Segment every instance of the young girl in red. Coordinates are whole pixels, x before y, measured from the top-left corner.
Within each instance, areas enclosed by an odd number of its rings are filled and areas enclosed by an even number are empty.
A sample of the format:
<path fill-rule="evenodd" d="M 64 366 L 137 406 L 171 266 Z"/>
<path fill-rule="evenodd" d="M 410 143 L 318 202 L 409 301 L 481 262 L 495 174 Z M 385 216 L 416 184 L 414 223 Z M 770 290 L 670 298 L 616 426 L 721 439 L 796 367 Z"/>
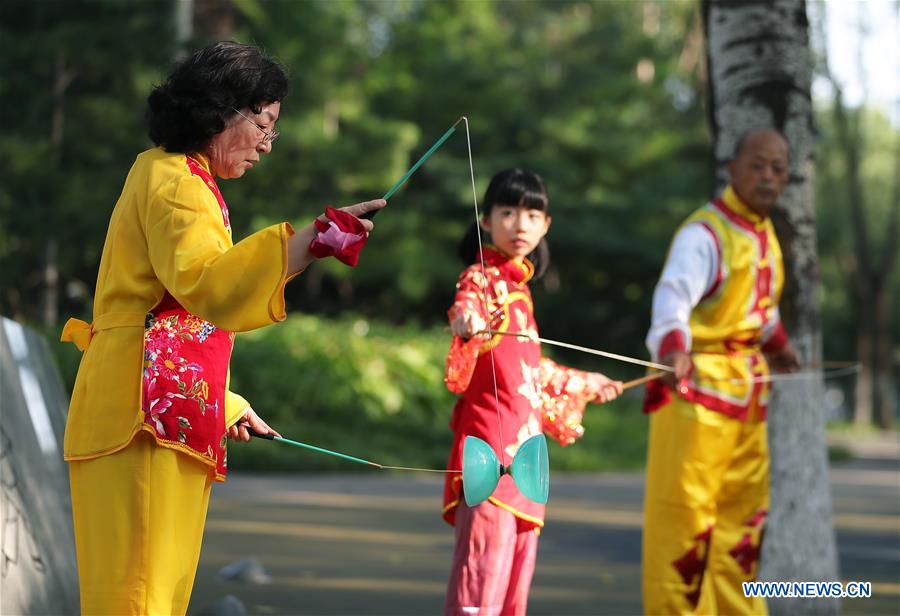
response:
<path fill-rule="evenodd" d="M 544 432 L 566 446 L 584 434 L 581 420 L 586 402 L 607 402 L 620 395 L 622 384 L 603 375 L 566 368 L 542 357 L 528 282 L 543 275 L 549 263 L 549 252 L 544 239 L 550 225 L 547 190 L 538 174 L 514 168 L 495 175 L 486 191 L 481 228 L 491 239 L 479 253 L 478 230 L 474 223 L 461 243 L 459 253 L 468 267 L 461 273 L 449 319 L 454 338 L 448 358 L 446 380 L 449 390 L 462 394 L 455 406 L 450 426 L 455 431 L 447 469 L 462 469 L 462 448 L 466 436 L 473 435 L 491 444 L 501 463 L 508 466 L 520 445 L 531 436 Z M 543 526 L 545 506 L 524 498 L 508 475 L 502 476 L 494 494 L 481 504 L 470 508 L 464 502 L 461 475 L 449 473 L 445 484 L 443 517 L 455 527 L 456 545 L 444 612 L 449 615 L 524 615 L 535 563 L 538 534 Z"/>

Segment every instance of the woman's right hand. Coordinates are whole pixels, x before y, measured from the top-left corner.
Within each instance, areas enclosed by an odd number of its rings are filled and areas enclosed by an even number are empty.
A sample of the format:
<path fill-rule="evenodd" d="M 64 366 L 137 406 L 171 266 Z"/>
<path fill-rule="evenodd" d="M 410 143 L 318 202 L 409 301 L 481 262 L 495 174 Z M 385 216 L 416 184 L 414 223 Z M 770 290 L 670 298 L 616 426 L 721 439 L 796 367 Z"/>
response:
<path fill-rule="evenodd" d="M 252 429 L 259 434 L 273 434 L 281 438 L 281 434 L 274 430 L 263 420 L 259 417 L 253 409 L 248 407 L 239 421 L 230 427 L 227 431 L 227 435 L 229 439 L 248 442 L 251 438 L 248 428 Z"/>
<path fill-rule="evenodd" d="M 450 322 L 451 330 L 454 336 L 460 337 L 464 339 L 469 339 L 478 334 L 485 333 L 487 329 L 487 324 L 483 318 L 479 314 L 469 311 L 465 311 L 460 314 Z"/>

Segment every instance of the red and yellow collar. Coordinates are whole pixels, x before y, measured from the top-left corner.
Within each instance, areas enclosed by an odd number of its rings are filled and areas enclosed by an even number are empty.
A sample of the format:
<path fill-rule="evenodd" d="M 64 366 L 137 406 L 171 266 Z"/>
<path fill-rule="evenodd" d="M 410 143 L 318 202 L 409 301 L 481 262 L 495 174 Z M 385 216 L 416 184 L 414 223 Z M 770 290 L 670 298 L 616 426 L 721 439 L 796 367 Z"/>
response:
<path fill-rule="evenodd" d="M 211 176 L 211 169 L 209 157 L 199 152 L 194 153 L 186 154 L 187 157 L 191 159 L 199 165 L 205 172 Z"/>
<path fill-rule="evenodd" d="M 525 258 L 519 263 L 498 249 L 496 246 L 488 244 L 483 247 L 482 253 L 484 260 L 485 266 L 493 266 L 498 268 L 502 277 L 519 284 L 525 284 L 534 276 L 534 266 L 529 259 Z"/>
<path fill-rule="evenodd" d="M 722 201 L 728 209 L 755 226 L 762 224 L 765 220 L 765 217 L 761 216 L 745 204 L 730 184 L 725 189 L 722 195 Z"/>

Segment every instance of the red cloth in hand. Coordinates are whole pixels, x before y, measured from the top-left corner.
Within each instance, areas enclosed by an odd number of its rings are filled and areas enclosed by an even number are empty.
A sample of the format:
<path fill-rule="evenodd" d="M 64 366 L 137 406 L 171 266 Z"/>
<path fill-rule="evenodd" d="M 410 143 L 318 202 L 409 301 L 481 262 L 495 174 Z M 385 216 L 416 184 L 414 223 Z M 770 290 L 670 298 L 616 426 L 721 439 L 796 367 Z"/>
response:
<path fill-rule="evenodd" d="M 366 242 L 368 235 L 363 224 L 360 220 L 348 213 L 326 205 L 325 214 L 329 220 L 326 222 L 316 219 L 315 224 L 318 234 L 309 246 L 310 252 L 317 258 L 333 256 L 342 262 L 352 267 L 357 265 L 360 253 Z"/>
<path fill-rule="evenodd" d="M 763 343 L 761 349 L 765 354 L 774 353 L 784 348 L 789 342 L 789 338 L 785 329 L 783 323 L 779 322 L 775 329 L 767 339 Z"/>

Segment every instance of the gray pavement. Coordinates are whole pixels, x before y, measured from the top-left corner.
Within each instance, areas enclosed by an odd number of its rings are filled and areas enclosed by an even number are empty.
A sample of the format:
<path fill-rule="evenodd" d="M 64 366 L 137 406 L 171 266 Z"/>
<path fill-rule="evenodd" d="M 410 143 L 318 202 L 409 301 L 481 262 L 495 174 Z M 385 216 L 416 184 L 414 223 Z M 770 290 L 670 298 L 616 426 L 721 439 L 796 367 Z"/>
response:
<path fill-rule="evenodd" d="M 214 487 L 201 561 L 189 614 L 200 615 L 228 594 L 240 599 L 248 614 L 369 615 L 413 615 L 440 614 L 452 550 L 453 530 L 440 519 L 441 477 L 422 474 L 391 474 L 375 470 L 360 474 L 282 476 L 234 474 L 225 485 Z M 529 606 L 530 615 L 640 614 L 640 553 L 643 476 L 639 473 L 567 474 L 553 474 L 547 524 L 540 540 L 537 566 Z M 900 614 L 900 465 L 894 456 L 861 458 L 833 467 L 831 475 L 842 580 L 872 581 L 874 597 L 843 602 L 843 614 Z M 256 557 L 273 580 L 267 585 L 218 581 L 217 572 L 226 565 L 245 557 Z"/>

